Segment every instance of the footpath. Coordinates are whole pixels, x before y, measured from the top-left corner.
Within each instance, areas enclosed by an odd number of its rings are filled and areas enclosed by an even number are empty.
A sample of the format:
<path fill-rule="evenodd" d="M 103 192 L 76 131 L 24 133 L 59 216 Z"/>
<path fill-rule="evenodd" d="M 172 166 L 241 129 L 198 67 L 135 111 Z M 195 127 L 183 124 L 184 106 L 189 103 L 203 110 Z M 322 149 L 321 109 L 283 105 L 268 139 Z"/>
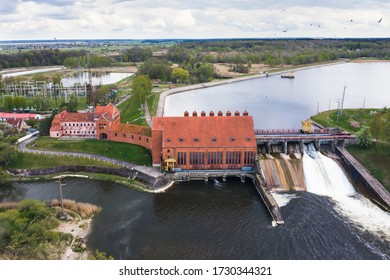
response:
<path fill-rule="evenodd" d="M 85 153 L 71 152 L 61 152 L 45 150 L 36 150 L 27 148 L 26 145 L 36 140 L 39 137 L 33 137 L 21 143 L 18 147 L 20 151 L 27 153 L 40 154 L 60 156 L 69 156 L 86 158 L 93 159 L 101 161 L 108 162 L 133 170 L 137 171 L 157 179 L 161 178 L 162 174 L 158 171 L 152 168 L 153 167 L 142 166 L 120 160 L 114 159 L 99 155 Z"/>

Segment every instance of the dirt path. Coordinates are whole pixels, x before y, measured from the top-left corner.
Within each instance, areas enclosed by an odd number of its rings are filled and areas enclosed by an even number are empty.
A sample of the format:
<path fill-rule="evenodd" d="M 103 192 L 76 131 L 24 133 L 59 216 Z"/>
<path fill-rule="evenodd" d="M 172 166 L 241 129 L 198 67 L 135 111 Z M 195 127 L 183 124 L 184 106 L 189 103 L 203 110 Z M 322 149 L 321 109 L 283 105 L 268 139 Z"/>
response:
<path fill-rule="evenodd" d="M 84 245 L 87 236 L 90 232 L 92 220 L 91 218 L 85 219 L 77 218 L 77 221 L 67 221 L 61 222 L 60 226 L 55 230 L 57 231 L 70 234 L 74 237 L 70 245 L 66 249 L 62 257 L 62 260 L 68 260 L 87 259 L 88 255 L 87 250 L 81 253 L 75 252 L 71 249 L 77 239 L 82 238 Z"/>

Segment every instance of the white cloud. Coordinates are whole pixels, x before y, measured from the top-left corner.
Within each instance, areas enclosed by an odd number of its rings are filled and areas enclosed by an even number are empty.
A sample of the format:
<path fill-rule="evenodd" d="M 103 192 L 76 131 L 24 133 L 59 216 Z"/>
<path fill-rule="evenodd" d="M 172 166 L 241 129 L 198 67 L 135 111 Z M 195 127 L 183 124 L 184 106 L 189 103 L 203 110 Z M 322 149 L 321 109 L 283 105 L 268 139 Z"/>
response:
<path fill-rule="evenodd" d="M 0 0 L 0 28 L 2 32 L 2 39 L 43 39 L 55 36 L 60 38 L 195 38 L 249 37 L 390 37 L 390 5 L 387 0 L 359 1 L 348 0 L 344 1 L 294 0 L 267 1 L 249 0 L 196 0 L 192 1 L 170 0 L 34 0 L 8 1 Z M 379 18 L 383 18 L 382 22 L 378 23 Z"/>

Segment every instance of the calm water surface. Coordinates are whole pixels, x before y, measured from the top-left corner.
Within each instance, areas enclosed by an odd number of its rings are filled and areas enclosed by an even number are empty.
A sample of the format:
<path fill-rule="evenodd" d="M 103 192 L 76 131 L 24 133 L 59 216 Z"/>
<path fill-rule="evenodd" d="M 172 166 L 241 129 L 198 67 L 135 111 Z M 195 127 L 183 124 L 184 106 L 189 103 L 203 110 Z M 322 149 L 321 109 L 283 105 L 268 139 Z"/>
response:
<path fill-rule="evenodd" d="M 254 117 L 255 127 L 260 129 L 265 128 L 273 129 L 282 128 L 297 128 L 301 127 L 301 121 L 317 113 L 317 105 L 320 112 L 330 109 L 336 109 L 338 105 L 337 101 L 341 99 L 346 84 L 344 108 L 362 108 L 364 103 L 364 108 L 381 108 L 390 106 L 390 80 L 388 76 L 390 72 L 390 62 L 381 62 L 379 63 L 347 63 L 298 71 L 295 71 L 295 79 L 283 79 L 278 75 L 218 86 L 171 95 L 166 98 L 164 114 L 168 116 L 182 116 L 185 110 L 191 113 L 195 110 L 199 112 L 203 110 L 208 113 L 213 110 L 215 112 L 221 110 L 225 113 L 228 109 L 232 112 L 237 110 L 241 112 L 246 110 Z"/>
<path fill-rule="evenodd" d="M 119 73 L 109 72 L 107 73 L 92 73 L 92 84 L 96 86 L 99 85 L 103 85 L 112 84 L 124 79 L 133 75 L 132 73 Z M 89 82 L 89 76 L 88 72 L 81 72 L 73 76 L 69 76 L 61 80 L 64 86 L 72 86 L 76 83 L 84 84 Z"/>

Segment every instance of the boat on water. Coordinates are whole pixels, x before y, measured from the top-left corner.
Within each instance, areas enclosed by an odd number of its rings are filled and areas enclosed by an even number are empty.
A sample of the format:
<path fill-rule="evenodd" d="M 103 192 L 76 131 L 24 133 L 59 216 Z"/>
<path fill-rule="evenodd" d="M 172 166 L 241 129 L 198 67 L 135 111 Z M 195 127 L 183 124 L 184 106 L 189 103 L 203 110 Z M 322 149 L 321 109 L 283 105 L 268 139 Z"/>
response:
<path fill-rule="evenodd" d="M 281 75 L 281 79 L 282 78 L 294 79 L 295 77 L 294 72 L 289 72 L 291 73 Z"/>

